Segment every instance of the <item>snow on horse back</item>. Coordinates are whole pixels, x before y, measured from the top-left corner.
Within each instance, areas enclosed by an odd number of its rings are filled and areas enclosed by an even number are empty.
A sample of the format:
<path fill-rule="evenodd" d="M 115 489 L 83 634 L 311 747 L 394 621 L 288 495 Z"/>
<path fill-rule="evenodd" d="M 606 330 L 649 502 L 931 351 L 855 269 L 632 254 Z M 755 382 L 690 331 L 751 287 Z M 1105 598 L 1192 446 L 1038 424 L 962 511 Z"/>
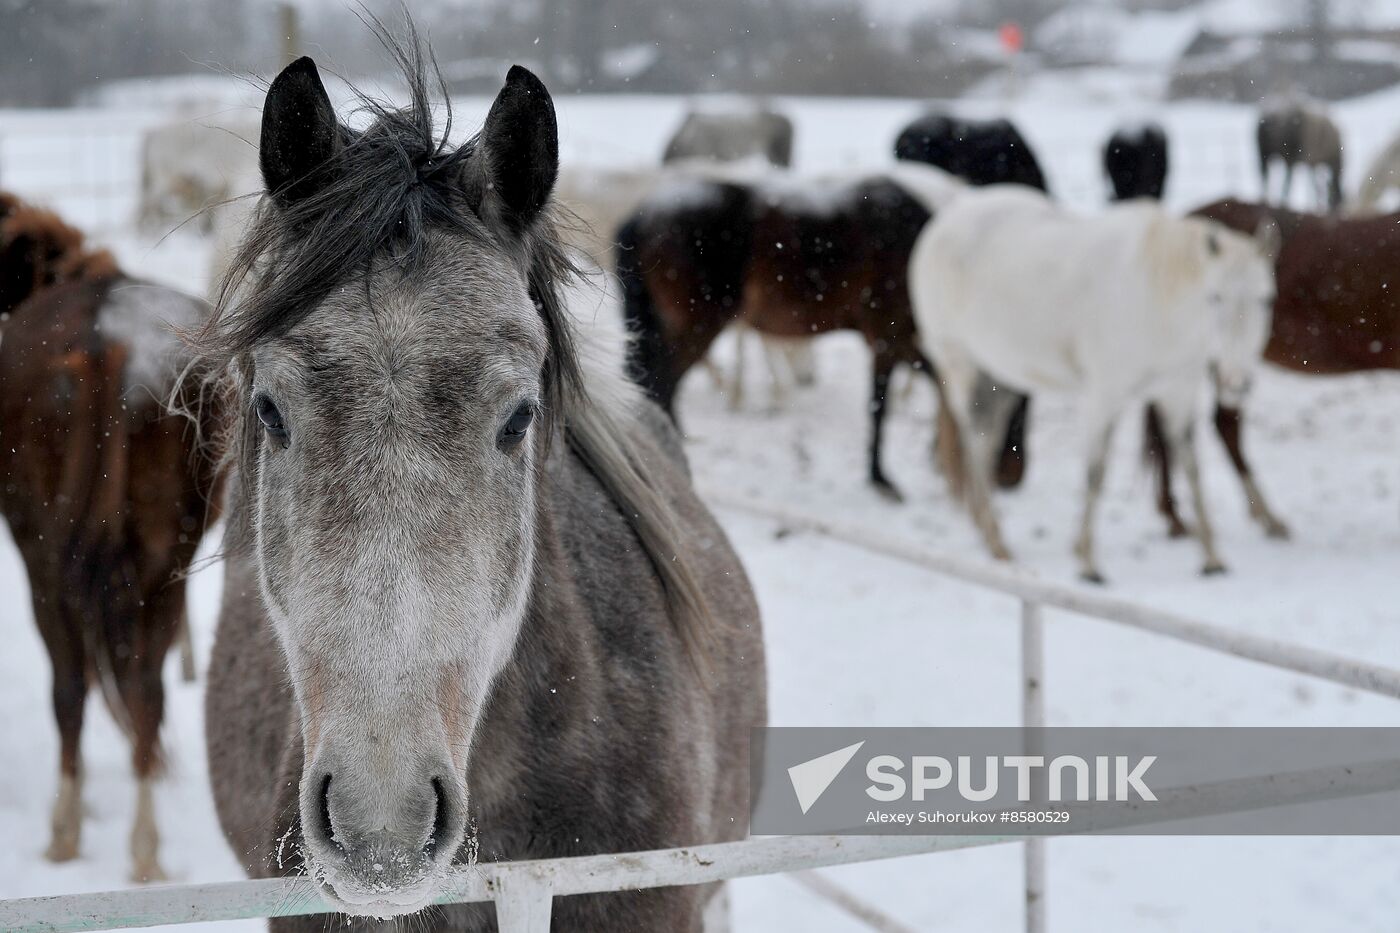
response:
<path fill-rule="evenodd" d="M 1203 375 L 1214 374 L 1220 392 L 1238 401 L 1245 396 L 1269 332 L 1274 287 L 1269 254 L 1276 231 L 1266 227 L 1253 239 L 1199 218 L 1177 218 L 1151 202 L 1124 203 L 1092 216 L 1078 216 L 1058 208 L 1037 192 L 1008 186 L 958 197 L 918 238 L 911 261 L 911 291 L 919 333 L 940 374 L 952 425 L 939 432 L 943 464 L 955 488 L 967 496 L 973 515 L 994 555 L 1007 558 L 985 484 L 994 438 L 1002 436 L 1017 392 L 1062 391 L 1078 394 L 1088 468 L 1087 496 L 1076 552 L 1084 578 L 1102 580 L 1094 556 L 1092 529 L 1112 424 L 1129 399 L 1147 398 L 1164 414 L 1171 453 L 1182 462 L 1192 486 L 1207 573 L 1223 571 L 1202 499 L 1191 427 Z"/>

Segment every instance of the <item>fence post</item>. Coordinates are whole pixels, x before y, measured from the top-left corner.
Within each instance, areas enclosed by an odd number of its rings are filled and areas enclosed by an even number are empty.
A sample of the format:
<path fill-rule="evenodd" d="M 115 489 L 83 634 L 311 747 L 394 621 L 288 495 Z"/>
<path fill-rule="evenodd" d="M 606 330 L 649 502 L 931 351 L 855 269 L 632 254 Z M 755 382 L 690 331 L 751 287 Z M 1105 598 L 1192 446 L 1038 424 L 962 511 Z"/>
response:
<path fill-rule="evenodd" d="M 533 874 L 519 873 L 508 878 L 498 877 L 496 894 L 494 900 L 497 916 L 497 923 L 500 933 L 549 933 L 552 909 L 552 889 L 549 883 Z"/>
<path fill-rule="evenodd" d="M 1022 725 L 1027 730 L 1037 730 L 1045 725 L 1043 685 L 1044 679 L 1044 664 L 1042 606 L 1026 598 L 1021 604 Z M 1027 933 L 1046 933 L 1045 883 L 1045 838 L 1032 835 L 1024 844 L 1025 904 L 1025 926 Z M 1036 755 L 1042 752 L 1039 736 L 1027 731 L 1025 754 Z"/>

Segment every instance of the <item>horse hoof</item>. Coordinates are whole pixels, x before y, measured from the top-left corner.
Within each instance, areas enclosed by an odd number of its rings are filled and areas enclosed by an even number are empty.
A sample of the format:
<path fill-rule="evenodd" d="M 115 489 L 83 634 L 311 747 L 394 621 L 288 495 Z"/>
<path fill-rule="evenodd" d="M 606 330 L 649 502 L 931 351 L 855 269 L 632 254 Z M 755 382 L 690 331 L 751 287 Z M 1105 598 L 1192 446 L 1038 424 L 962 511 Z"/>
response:
<path fill-rule="evenodd" d="M 1024 479 L 1025 466 L 1023 461 L 1017 459 L 1012 462 L 1000 464 L 995 473 L 994 478 L 997 488 L 1007 490 L 1018 488 Z"/>
<path fill-rule="evenodd" d="M 77 858 L 79 854 L 78 842 L 74 839 L 54 839 L 45 851 L 44 856 L 49 862 L 60 863 L 70 861 Z"/>
<path fill-rule="evenodd" d="M 873 478 L 872 483 L 876 491 L 880 496 L 888 501 L 895 503 L 904 503 L 904 497 L 900 490 L 887 480 L 880 478 Z"/>
<path fill-rule="evenodd" d="M 1079 578 L 1084 582 L 1100 586 L 1106 585 L 1107 581 L 1105 577 L 1096 569 L 1082 570 Z"/>
<path fill-rule="evenodd" d="M 1187 537 L 1191 535 L 1190 529 L 1183 523 L 1179 520 L 1174 520 L 1169 524 L 1168 535 L 1170 539 L 1178 539 Z"/>
<path fill-rule="evenodd" d="M 1223 575 L 1227 573 L 1227 569 L 1225 565 L 1218 561 L 1211 561 L 1204 566 L 1201 572 L 1201 576 L 1212 576 Z"/>
<path fill-rule="evenodd" d="M 1291 539 L 1291 532 L 1287 525 L 1280 521 L 1276 520 L 1266 523 L 1265 528 L 1266 536 L 1271 539 L 1278 540 L 1287 540 Z"/>
<path fill-rule="evenodd" d="M 156 883 L 168 881 L 168 876 L 158 862 L 153 862 L 148 864 L 134 866 L 131 875 L 131 881 L 135 883 Z"/>

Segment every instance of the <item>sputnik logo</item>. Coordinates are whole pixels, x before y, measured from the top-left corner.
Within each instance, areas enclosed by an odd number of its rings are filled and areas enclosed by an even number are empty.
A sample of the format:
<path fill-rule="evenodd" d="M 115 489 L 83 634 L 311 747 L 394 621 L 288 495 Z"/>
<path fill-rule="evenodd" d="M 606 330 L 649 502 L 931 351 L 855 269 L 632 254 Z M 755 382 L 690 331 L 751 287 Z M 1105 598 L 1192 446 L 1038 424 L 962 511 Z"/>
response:
<path fill-rule="evenodd" d="M 805 815 L 830 786 L 857 752 L 866 743 L 862 741 L 857 743 L 793 766 L 787 770 L 802 813 Z"/>

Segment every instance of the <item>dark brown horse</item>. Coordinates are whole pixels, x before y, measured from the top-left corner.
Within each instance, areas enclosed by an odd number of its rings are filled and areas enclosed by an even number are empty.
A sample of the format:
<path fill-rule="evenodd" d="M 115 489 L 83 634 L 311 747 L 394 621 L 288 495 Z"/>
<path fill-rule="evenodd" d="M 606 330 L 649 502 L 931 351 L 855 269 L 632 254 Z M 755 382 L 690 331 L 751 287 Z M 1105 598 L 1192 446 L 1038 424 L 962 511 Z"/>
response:
<path fill-rule="evenodd" d="M 1400 291 L 1391 285 L 1400 266 L 1400 214 L 1350 218 L 1300 213 L 1226 198 L 1198 209 L 1195 213 L 1248 233 L 1272 218 L 1283 237 L 1274 267 L 1277 287 L 1271 335 L 1264 359 L 1285 369 L 1307 374 L 1334 374 L 1400 368 Z M 1287 537 L 1287 527 L 1273 515 L 1254 481 L 1242 448 L 1242 416 L 1238 408 L 1216 405 L 1215 425 L 1243 482 L 1252 514 L 1272 537 Z M 1148 452 L 1159 469 L 1158 505 L 1175 534 L 1184 533 L 1171 493 L 1171 478 L 1157 444 L 1156 427 L 1149 412 Z"/>
<path fill-rule="evenodd" d="M 841 182 L 772 185 L 731 179 L 683 177 L 661 186 L 618 232 L 617 270 L 623 289 L 625 319 L 635 336 L 630 363 L 632 375 L 669 412 L 681 380 L 726 326 L 738 320 L 767 335 L 804 338 L 841 329 L 860 332 L 872 351 L 869 460 L 869 479 L 879 492 L 897 501 L 902 496 L 883 472 L 881 449 L 889 383 L 896 366 L 903 364 L 930 375 L 933 369 L 919 348 L 908 292 L 908 263 L 913 244 L 931 215 L 926 203 L 893 177 L 874 176 Z M 1020 470 L 1020 450 L 1003 459 L 1002 469 Z"/>
<path fill-rule="evenodd" d="M 35 619 L 53 664 L 52 700 L 60 736 L 60 781 L 47 857 L 58 862 L 78 856 L 82 811 L 79 741 L 87 690 L 95 680 L 131 743 L 139 790 L 131 844 L 135 879 L 161 879 L 151 785 L 159 765 L 158 735 L 163 711 L 162 663 L 181 625 L 185 603 L 184 577 L 209 517 L 215 470 L 198 451 L 199 424 L 168 412 L 166 404 L 184 366 L 180 340 L 164 323 L 189 327 L 203 316 L 203 304 L 171 290 L 126 278 L 108 253 L 86 249 L 81 234 L 54 215 L 6 196 L 0 202 L 0 309 L 7 313 L 0 345 L 0 507 L 26 565 Z M 211 417 L 187 391 L 176 394 L 180 403 Z"/>

